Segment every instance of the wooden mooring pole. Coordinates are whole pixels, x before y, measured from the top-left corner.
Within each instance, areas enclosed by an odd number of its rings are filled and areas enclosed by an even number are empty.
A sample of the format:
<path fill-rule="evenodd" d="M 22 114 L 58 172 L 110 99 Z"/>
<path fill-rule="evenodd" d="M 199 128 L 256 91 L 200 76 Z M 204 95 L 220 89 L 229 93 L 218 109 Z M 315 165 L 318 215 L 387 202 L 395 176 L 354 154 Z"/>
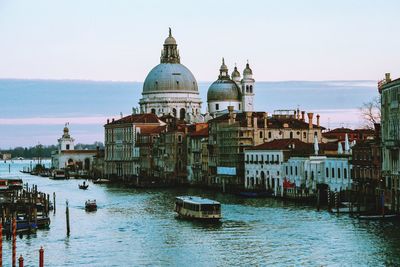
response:
<path fill-rule="evenodd" d="M 67 232 L 67 236 L 71 235 L 70 234 L 70 229 L 69 214 L 69 210 L 68 201 L 66 201 L 66 220 Z"/>
<path fill-rule="evenodd" d="M 22 255 L 21 254 L 18 260 L 19 262 L 19 267 L 23 267 L 24 265 L 24 259 Z"/>
<path fill-rule="evenodd" d="M 44 267 L 44 250 L 42 246 L 39 250 L 39 267 Z"/>
<path fill-rule="evenodd" d="M 318 187 L 317 192 L 317 211 L 320 211 L 320 190 Z"/>
<path fill-rule="evenodd" d="M 2 234 L 3 226 L 2 228 L 3 224 L 3 220 L 0 220 L 0 266 L 4 266 L 2 264 Z"/>
<path fill-rule="evenodd" d="M 16 220 L 15 215 L 12 220 L 12 267 L 16 267 Z"/>
<path fill-rule="evenodd" d="M 54 215 L 56 212 L 56 195 L 54 191 L 53 193 L 53 207 Z"/>

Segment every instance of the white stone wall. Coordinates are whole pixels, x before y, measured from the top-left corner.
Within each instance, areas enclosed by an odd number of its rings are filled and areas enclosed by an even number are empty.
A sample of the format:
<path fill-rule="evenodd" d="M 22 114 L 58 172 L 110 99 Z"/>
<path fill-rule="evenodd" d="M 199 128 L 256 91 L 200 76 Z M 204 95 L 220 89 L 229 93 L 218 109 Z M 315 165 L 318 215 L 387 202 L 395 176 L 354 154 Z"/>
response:
<path fill-rule="evenodd" d="M 196 114 L 201 114 L 201 100 L 198 94 L 190 93 L 175 93 L 169 93 L 149 94 L 143 95 L 143 97 L 140 101 L 141 113 L 152 113 L 153 109 L 156 115 L 160 116 L 169 114 L 174 115 L 174 108 L 176 111 L 176 117 L 180 118 L 180 110 L 185 108 L 185 113 L 190 112 Z"/>
<path fill-rule="evenodd" d="M 320 156 L 312 156 L 308 157 L 293 157 L 283 164 L 284 172 L 285 176 L 291 183 L 295 183 L 297 188 L 302 185 L 312 191 L 317 189 L 317 184 L 327 184 L 331 191 L 337 191 L 351 189 L 352 180 L 350 174 L 350 166 L 348 158 L 343 158 Z"/>
<path fill-rule="evenodd" d="M 278 150 L 246 150 L 245 153 L 245 189 L 253 189 L 257 185 L 262 184 L 262 176 L 265 180 L 265 189 L 270 189 L 274 191 L 274 195 L 280 195 L 284 191 L 280 189 L 283 187 L 283 174 L 282 170 L 283 158 L 283 152 Z"/>
<path fill-rule="evenodd" d="M 228 108 L 228 106 L 233 106 L 235 112 L 236 111 L 240 111 L 241 109 L 241 102 L 239 101 L 210 101 L 208 104 L 208 109 L 210 114 L 214 116 L 217 115 L 221 114 L 225 111 L 226 112 Z M 217 110 L 217 106 L 218 104 L 218 108 Z"/>

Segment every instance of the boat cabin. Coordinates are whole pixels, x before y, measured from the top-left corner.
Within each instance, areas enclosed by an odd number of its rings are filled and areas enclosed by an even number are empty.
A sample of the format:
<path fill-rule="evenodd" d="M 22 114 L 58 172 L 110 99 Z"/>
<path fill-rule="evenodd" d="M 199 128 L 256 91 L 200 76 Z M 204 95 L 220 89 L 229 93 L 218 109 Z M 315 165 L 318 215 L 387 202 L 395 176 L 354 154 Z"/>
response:
<path fill-rule="evenodd" d="M 194 219 L 204 219 L 219 220 L 221 217 L 221 205 L 219 202 L 212 200 L 200 197 L 190 196 L 182 196 L 180 197 L 176 197 L 175 206 L 175 210 L 180 217 Z"/>

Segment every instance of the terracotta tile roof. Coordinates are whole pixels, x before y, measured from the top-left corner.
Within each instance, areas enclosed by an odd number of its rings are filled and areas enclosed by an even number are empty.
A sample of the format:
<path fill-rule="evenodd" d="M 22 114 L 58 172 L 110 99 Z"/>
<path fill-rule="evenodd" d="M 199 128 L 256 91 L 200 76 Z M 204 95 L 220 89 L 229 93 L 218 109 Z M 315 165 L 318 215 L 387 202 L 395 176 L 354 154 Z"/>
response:
<path fill-rule="evenodd" d="M 307 122 L 293 118 L 288 118 L 268 117 L 267 121 L 268 125 L 267 126 L 268 128 L 277 129 L 289 128 L 294 129 L 309 129 L 309 124 Z M 264 128 L 264 120 L 263 118 L 264 112 L 252 112 L 252 120 L 257 117 L 257 128 Z M 238 121 L 242 127 L 246 127 L 247 123 L 246 113 L 242 112 L 236 114 L 236 121 Z M 220 116 L 213 119 L 209 121 L 209 123 L 218 122 L 228 121 L 229 117 L 229 114 L 224 114 Z M 322 130 L 326 128 L 313 124 L 313 129 L 320 129 Z"/>
<path fill-rule="evenodd" d="M 117 120 L 112 121 L 105 125 L 115 124 L 132 123 L 159 123 L 160 121 L 158 117 L 154 114 L 150 113 L 145 113 L 147 114 L 133 114 L 122 118 Z"/>
<path fill-rule="evenodd" d="M 301 141 L 297 139 L 277 139 L 272 141 L 261 144 L 260 145 L 249 148 L 246 150 L 291 150 L 295 149 L 304 150 L 313 150 L 313 144 L 306 143 Z"/>
<path fill-rule="evenodd" d="M 191 131 L 190 136 L 195 137 L 208 137 L 209 135 L 208 127 L 201 129 L 197 131 L 192 132 Z"/>
<path fill-rule="evenodd" d="M 141 135 L 152 134 L 158 134 L 165 131 L 166 130 L 166 126 L 158 126 L 150 125 L 146 125 L 145 126 L 141 126 L 137 127 L 140 128 L 140 133 Z"/>

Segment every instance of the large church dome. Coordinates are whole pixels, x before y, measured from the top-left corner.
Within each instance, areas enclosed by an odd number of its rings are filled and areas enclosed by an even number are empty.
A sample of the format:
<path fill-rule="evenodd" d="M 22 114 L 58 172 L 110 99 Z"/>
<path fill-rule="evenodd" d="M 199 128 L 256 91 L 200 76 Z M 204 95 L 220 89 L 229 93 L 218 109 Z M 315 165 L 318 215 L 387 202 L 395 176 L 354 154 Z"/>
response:
<path fill-rule="evenodd" d="M 165 39 L 161 53 L 160 63 L 149 72 L 144 82 L 143 86 L 142 97 L 139 101 L 141 113 L 152 113 L 158 116 L 170 115 L 190 123 L 194 121 L 201 122 L 201 98 L 199 97 L 198 86 L 195 77 L 188 68 L 181 64 L 179 52 L 177 48 L 177 43 L 169 28 L 169 36 Z"/>
<path fill-rule="evenodd" d="M 149 93 L 174 92 L 198 92 L 198 86 L 196 80 L 194 76 L 188 68 L 181 64 L 177 63 L 161 63 L 152 69 L 147 76 L 144 82 L 143 89 L 143 94 Z"/>

